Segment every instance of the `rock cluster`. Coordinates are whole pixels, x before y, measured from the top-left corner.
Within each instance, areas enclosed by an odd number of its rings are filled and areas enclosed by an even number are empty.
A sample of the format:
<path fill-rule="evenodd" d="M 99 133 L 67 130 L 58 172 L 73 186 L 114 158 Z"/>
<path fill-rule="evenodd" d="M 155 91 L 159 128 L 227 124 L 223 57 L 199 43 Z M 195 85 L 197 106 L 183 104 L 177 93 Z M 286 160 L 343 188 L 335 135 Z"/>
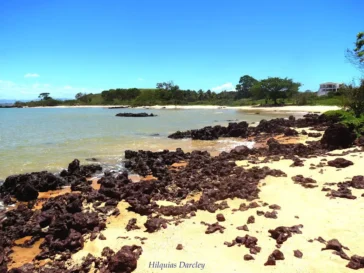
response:
<path fill-rule="evenodd" d="M 151 117 L 158 116 L 151 113 L 152 114 L 148 114 L 144 112 L 142 113 L 119 113 L 115 115 L 118 117 Z"/>

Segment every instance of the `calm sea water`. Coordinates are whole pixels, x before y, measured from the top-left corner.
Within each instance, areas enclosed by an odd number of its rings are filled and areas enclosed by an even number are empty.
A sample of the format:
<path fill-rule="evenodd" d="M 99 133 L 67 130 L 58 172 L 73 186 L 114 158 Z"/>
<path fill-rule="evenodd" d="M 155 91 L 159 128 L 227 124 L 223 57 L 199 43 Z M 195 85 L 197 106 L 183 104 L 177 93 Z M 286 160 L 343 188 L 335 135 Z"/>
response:
<path fill-rule="evenodd" d="M 175 149 L 179 147 L 186 151 L 191 151 L 195 149 L 201 149 L 209 151 L 217 151 L 228 150 L 237 145 L 241 144 L 242 140 L 232 139 L 224 139 L 213 141 L 173 140 L 167 138 L 168 134 L 181 130 L 193 129 L 216 124 L 227 125 L 229 120 L 256 122 L 262 119 L 271 119 L 279 115 L 249 114 L 236 110 L 219 109 L 211 110 L 170 110 L 166 109 L 158 110 L 132 109 L 80 108 L 30 108 L 12 109 L 0 109 L 0 180 L 5 179 L 8 175 L 35 171 L 46 170 L 57 172 L 66 167 L 73 159 L 77 158 L 83 163 L 87 163 L 86 158 L 95 158 L 109 168 L 120 168 L 125 149 L 139 150 L 140 149 L 157 151 L 164 149 Z M 157 117 L 139 118 L 131 118 L 115 117 L 115 114 L 120 112 L 144 112 L 157 114 Z"/>

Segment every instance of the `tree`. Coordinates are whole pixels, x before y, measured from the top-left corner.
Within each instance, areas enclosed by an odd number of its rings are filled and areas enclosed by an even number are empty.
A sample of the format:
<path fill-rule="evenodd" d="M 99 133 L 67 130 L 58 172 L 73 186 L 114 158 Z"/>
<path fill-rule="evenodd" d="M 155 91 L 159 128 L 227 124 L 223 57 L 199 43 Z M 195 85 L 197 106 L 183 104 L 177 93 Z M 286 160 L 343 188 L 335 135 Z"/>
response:
<path fill-rule="evenodd" d="M 75 97 L 76 100 L 80 100 L 80 98 L 88 94 L 84 93 L 79 92 L 79 93 L 76 94 Z"/>
<path fill-rule="evenodd" d="M 167 82 L 157 83 L 156 86 L 157 89 L 161 89 L 168 90 L 172 91 L 179 90 L 179 86 L 174 84 L 173 81 L 171 81 Z"/>
<path fill-rule="evenodd" d="M 253 95 L 256 99 L 260 99 L 264 98 L 268 103 L 268 100 L 273 100 L 274 104 L 277 104 L 277 101 L 279 98 L 284 99 L 291 97 L 298 92 L 298 90 L 301 85 L 300 83 L 293 82 L 293 79 L 284 78 L 284 79 L 277 77 L 270 77 L 267 79 L 262 80 L 256 83 L 252 86 L 251 91 Z"/>
<path fill-rule="evenodd" d="M 39 98 L 42 100 L 48 100 L 53 99 L 48 95 L 51 93 L 40 93 L 38 97 Z"/>
<path fill-rule="evenodd" d="M 251 97 L 251 93 L 250 90 L 254 84 L 256 84 L 258 81 L 254 78 L 248 75 L 245 75 L 241 77 L 239 81 L 239 84 L 236 85 L 237 95 L 237 99 L 246 98 Z"/>
<path fill-rule="evenodd" d="M 311 91 L 311 90 L 307 90 L 304 92 L 299 92 L 293 96 L 294 101 L 296 105 L 306 105 L 313 104 L 316 98 L 317 98 L 317 94 Z"/>
<path fill-rule="evenodd" d="M 363 72 L 364 72 L 364 32 L 359 32 L 357 35 L 356 44 L 355 42 L 355 47 L 353 50 L 349 49 L 347 49 L 346 56 L 347 60 Z"/>
<path fill-rule="evenodd" d="M 354 113 L 356 117 L 360 117 L 364 112 L 364 79 L 361 80 L 361 85 L 358 87 L 354 86 L 354 84 L 347 85 L 343 85 L 340 89 L 340 90 L 343 94 L 345 99 L 346 99 L 345 105 L 347 105 Z"/>

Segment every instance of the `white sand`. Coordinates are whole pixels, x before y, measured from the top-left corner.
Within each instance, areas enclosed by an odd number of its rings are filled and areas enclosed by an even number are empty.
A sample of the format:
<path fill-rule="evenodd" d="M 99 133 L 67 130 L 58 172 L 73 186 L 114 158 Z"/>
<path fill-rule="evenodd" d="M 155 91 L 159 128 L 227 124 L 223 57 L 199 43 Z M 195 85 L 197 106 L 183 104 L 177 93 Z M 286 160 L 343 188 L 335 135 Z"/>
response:
<path fill-rule="evenodd" d="M 300 113 L 314 112 L 321 113 L 331 110 L 337 110 L 341 108 L 337 106 L 295 106 L 273 107 L 267 107 L 245 106 L 239 106 L 235 107 L 229 106 L 204 105 L 188 105 L 184 106 L 180 105 L 168 105 L 164 106 L 157 105 L 153 106 L 144 106 L 132 108 L 129 109 L 160 109 L 173 110 L 177 109 L 181 110 L 198 109 L 231 109 L 247 111 L 262 112 Z M 117 107 L 117 105 L 82 105 L 78 106 L 64 106 L 42 107 L 33 107 L 36 108 L 100 108 Z"/>
<path fill-rule="evenodd" d="M 307 240 L 322 236 L 326 241 L 335 238 L 351 250 L 345 252 L 350 256 L 354 254 L 364 255 L 364 222 L 361 217 L 364 212 L 364 198 L 360 196 L 364 190 L 353 190 L 356 200 L 340 199 L 330 199 L 325 196 L 327 192 L 321 191 L 324 182 L 337 182 L 349 180 L 355 175 L 363 174 L 364 159 L 362 153 L 343 156 L 356 164 L 339 171 L 335 168 L 326 166 L 322 175 L 319 172 L 321 168 L 310 170 L 310 163 L 319 164 L 321 157 L 306 160 L 303 167 L 289 167 L 292 161 L 286 160 L 258 165 L 282 170 L 287 174 L 287 178 L 280 178 L 268 177 L 260 182 L 261 187 L 260 200 L 272 204 L 277 204 L 283 208 L 278 211 L 278 219 L 269 219 L 262 216 L 257 216 L 256 210 L 271 211 L 268 207 L 262 207 L 242 212 L 238 211 L 232 214 L 231 209 L 238 208 L 241 203 L 249 203 L 244 200 L 227 200 L 231 208 L 213 213 L 198 211 L 197 216 L 186 220 L 178 226 L 168 225 L 168 228 L 151 234 L 147 233 L 143 225 L 148 218 L 125 210 L 129 204 L 120 201 L 119 207 L 121 214 L 117 217 L 110 216 L 106 230 L 101 232 L 106 236 L 107 240 L 103 241 L 98 239 L 85 242 L 85 248 L 72 256 L 76 262 L 89 253 L 98 256 L 106 245 L 117 251 L 124 245 L 136 244 L 142 246 L 144 252 L 139 259 L 136 273 L 153 272 L 207 272 L 211 273 L 222 272 L 242 272 L 246 273 L 257 272 L 328 272 L 333 273 L 354 272 L 346 267 L 347 261 L 333 254 L 331 250 L 321 251 L 324 245 L 316 241 L 310 244 Z M 285 254 L 285 260 L 277 262 L 277 266 L 263 266 L 268 257 L 276 247 L 276 243 L 269 235 L 268 230 L 281 226 L 289 226 L 303 224 L 302 234 L 295 234 L 285 242 L 280 249 Z M 238 236 L 243 236 L 247 234 L 258 238 L 258 245 L 262 247 L 261 253 L 257 254 L 254 261 L 244 261 L 243 256 L 250 251 L 244 247 L 234 246 L 230 248 L 223 244 L 226 240 L 230 242 Z M 221 212 L 225 215 L 226 221 L 221 223 L 226 229 L 224 233 L 205 234 L 206 226 L 200 224 L 201 220 L 210 223 L 216 222 L 216 214 Z M 314 178 L 318 183 L 319 187 L 312 189 L 306 189 L 292 181 L 291 177 L 299 174 Z M 169 269 L 150 268 L 149 264 L 158 261 L 162 263 L 177 263 L 177 268 Z M 124 229 L 130 218 L 137 218 L 137 223 L 142 229 L 128 232 Z M 195 263 L 205 263 L 204 269 L 178 268 L 181 262 Z M 240 231 L 235 227 L 246 224 L 247 218 L 253 214 L 255 218 L 255 223 L 248 225 L 250 232 Z M 303 258 L 299 259 L 293 256 L 293 250 L 297 249 L 303 252 Z M 134 238 L 136 236 L 147 237 L 144 245 Z M 256 166 L 240 160 L 237 165 L 244 165 Z M 183 244 L 183 250 L 176 250 L 177 244 Z M 129 236 L 129 240 L 118 238 L 120 236 Z M 329 160 L 338 156 L 325 157 Z M 336 185 L 330 188 L 336 189 Z"/>

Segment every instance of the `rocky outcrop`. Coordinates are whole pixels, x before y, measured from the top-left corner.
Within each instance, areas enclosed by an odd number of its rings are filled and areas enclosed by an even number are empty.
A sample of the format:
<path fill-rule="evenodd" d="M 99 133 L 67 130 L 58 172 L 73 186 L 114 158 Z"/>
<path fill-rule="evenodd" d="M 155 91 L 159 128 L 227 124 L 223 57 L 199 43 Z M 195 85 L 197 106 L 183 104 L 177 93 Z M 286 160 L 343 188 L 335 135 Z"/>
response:
<path fill-rule="evenodd" d="M 13 196 L 20 201 L 31 201 L 37 199 L 39 192 L 44 192 L 59 189 L 74 182 L 79 184 L 81 179 L 86 180 L 84 179 L 94 173 L 102 170 L 102 166 L 95 164 L 81 166 L 79 160 L 76 159 L 70 163 L 67 170 L 63 170 L 60 174 L 60 176 L 45 171 L 28 173 L 26 174 L 14 175 L 7 177 L 4 183 L 0 187 L 0 197 L 6 200 L 7 196 Z"/>
<path fill-rule="evenodd" d="M 327 162 L 329 166 L 339 168 L 345 168 L 354 164 L 352 161 L 348 160 L 347 160 L 344 158 L 337 158 L 333 160 Z"/>
<path fill-rule="evenodd" d="M 110 273 L 129 273 L 134 271 L 137 267 L 137 261 L 142 253 L 142 248 L 139 246 L 134 245 L 130 246 L 124 246 L 110 258 L 108 262 L 107 269 L 101 272 Z"/>
<path fill-rule="evenodd" d="M 214 140 L 220 137 L 240 137 L 244 138 L 247 137 L 248 130 L 248 123 L 244 122 L 236 123 L 229 123 L 228 127 L 218 125 L 214 126 L 208 126 L 201 129 L 191 130 L 183 132 L 178 131 L 168 136 L 170 138 L 174 139 L 187 138 L 191 138 L 195 140 Z"/>
<path fill-rule="evenodd" d="M 48 172 L 44 171 L 42 172 L 36 172 L 18 175 L 13 175 L 8 177 L 0 188 L 0 192 L 2 196 L 9 195 L 13 196 L 20 201 L 29 201 L 37 199 L 38 195 L 38 192 L 43 192 L 51 190 L 56 190 L 67 184 L 65 180 Z"/>
<path fill-rule="evenodd" d="M 326 129 L 322 138 L 321 141 L 322 146 L 330 150 L 348 148 L 351 146 L 356 138 L 356 136 L 354 132 L 346 126 L 342 124 L 333 124 Z"/>
<path fill-rule="evenodd" d="M 118 117 L 153 117 L 158 116 L 151 113 L 152 114 L 148 114 L 144 112 L 142 113 L 119 113 L 115 115 Z"/>

